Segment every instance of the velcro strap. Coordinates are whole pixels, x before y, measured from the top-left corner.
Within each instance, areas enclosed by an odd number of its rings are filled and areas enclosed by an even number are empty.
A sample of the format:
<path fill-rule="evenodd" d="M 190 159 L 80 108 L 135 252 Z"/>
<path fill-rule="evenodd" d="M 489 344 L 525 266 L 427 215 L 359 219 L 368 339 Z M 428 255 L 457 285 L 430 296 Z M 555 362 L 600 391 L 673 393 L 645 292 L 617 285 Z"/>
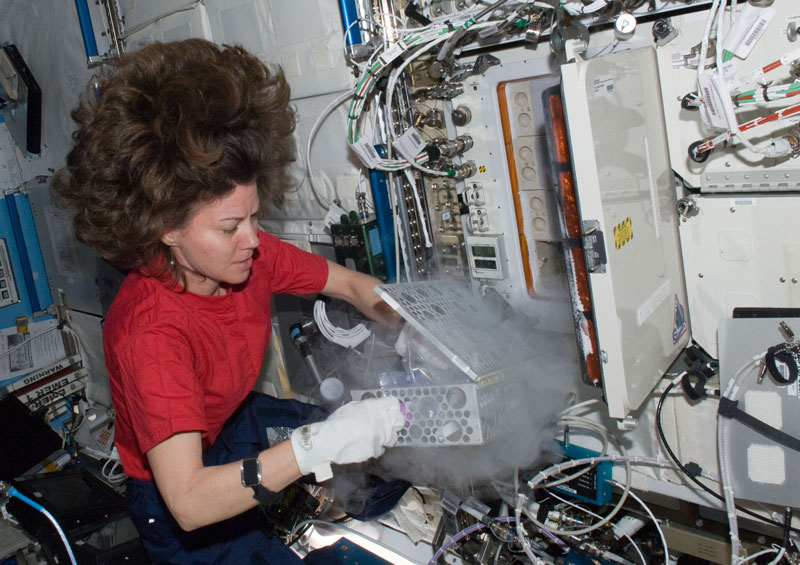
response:
<path fill-rule="evenodd" d="M 718 413 L 721 417 L 732 418 L 740 422 L 775 442 L 790 448 L 796 451 L 800 451 L 800 440 L 754 417 L 738 408 L 738 401 L 734 401 L 723 396 L 720 400 Z"/>

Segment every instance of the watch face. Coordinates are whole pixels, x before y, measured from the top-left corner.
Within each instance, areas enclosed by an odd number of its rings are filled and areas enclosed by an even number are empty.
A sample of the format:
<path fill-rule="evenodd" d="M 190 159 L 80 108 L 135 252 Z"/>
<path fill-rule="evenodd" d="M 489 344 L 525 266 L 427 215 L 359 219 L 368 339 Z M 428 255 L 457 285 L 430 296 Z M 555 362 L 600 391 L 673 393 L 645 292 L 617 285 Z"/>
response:
<path fill-rule="evenodd" d="M 261 476 L 260 461 L 256 458 L 242 460 L 241 469 L 241 478 L 242 484 L 246 487 L 252 487 L 261 483 Z"/>

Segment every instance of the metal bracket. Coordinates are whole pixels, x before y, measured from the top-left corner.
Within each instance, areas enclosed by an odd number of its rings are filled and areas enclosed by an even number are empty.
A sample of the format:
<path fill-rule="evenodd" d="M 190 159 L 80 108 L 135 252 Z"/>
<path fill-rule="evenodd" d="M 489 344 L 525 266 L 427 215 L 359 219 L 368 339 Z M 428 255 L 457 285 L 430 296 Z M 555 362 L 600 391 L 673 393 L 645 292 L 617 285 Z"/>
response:
<path fill-rule="evenodd" d="M 633 417 L 629 415 L 623 419 L 617 421 L 617 427 L 621 432 L 631 431 L 635 430 L 638 426 L 638 419 Z"/>
<path fill-rule="evenodd" d="M 584 252 L 587 270 L 591 273 L 606 273 L 607 258 L 604 241 L 603 233 L 600 229 L 599 221 L 593 220 L 582 221 L 582 244 Z"/>

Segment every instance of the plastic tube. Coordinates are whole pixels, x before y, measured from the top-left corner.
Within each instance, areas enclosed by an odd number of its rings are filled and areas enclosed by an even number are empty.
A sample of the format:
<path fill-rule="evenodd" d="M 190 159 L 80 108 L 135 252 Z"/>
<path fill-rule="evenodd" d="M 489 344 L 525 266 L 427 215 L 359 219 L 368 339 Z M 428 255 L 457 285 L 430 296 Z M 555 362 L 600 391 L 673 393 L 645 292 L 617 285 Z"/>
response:
<path fill-rule="evenodd" d="M 358 13 L 354 0 L 339 0 L 340 14 L 345 31 L 346 43 L 348 46 L 362 44 L 362 38 L 358 24 Z"/>
<path fill-rule="evenodd" d="M 42 506 L 21 493 L 12 485 L 7 492 L 8 496 L 12 496 L 20 500 L 45 515 L 55 528 L 64 545 L 71 563 L 73 565 L 77 565 L 77 562 L 69 542 L 63 530 L 53 515 Z"/>
<path fill-rule="evenodd" d="M 87 0 L 75 0 L 76 7 L 84 46 L 87 58 L 96 57 L 98 54 L 97 46 L 91 21 Z"/>
<path fill-rule="evenodd" d="M 730 420 L 726 419 L 718 419 L 718 447 L 720 463 L 720 471 L 723 495 L 725 501 L 726 511 L 728 519 L 731 544 L 731 563 L 736 564 L 741 559 L 739 555 L 740 546 L 740 542 L 738 530 L 738 522 L 736 514 L 731 472 L 729 462 L 727 457 L 728 451 L 729 432 Z"/>
<path fill-rule="evenodd" d="M 435 565 L 442 556 L 447 550 L 451 546 L 465 537 L 475 532 L 483 529 L 487 527 L 485 523 L 478 522 L 462 530 L 454 535 L 443 544 L 432 557 L 428 564 L 429 565 Z M 506 523 L 511 522 L 517 522 L 516 518 L 512 516 L 506 516 L 492 519 L 496 522 L 502 522 Z"/>
<path fill-rule="evenodd" d="M 536 556 L 533 552 L 529 541 L 522 525 L 521 512 L 522 514 L 522 505 L 518 504 L 515 510 L 516 530 L 519 541 L 526 555 L 534 565 L 540 565 L 543 561 Z"/>
<path fill-rule="evenodd" d="M 731 468 L 728 456 L 729 450 L 730 419 L 717 417 L 717 431 L 718 453 L 720 468 L 720 476 L 722 489 L 729 525 L 731 544 L 731 563 L 735 565 L 743 559 L 739 556 L 740 542 L 738 531 L 738 526 L 732 482 Z M 763 357 L 763 353 L 753 357 L 745 363 L 742 366 L 728 383 L 722 396 L 731 400 L 735 400 L 740 390 L 739 381 L 749 374 L 751 369 L 757 365 L 757 361 Z"/>
<path fill-rule="evenodd" d="M 526 483 L 532 489 L 537 488 L 540 483 L 552 475 L 560 473 L 564 470 L 584 465 L 590 465 L 605 461 L 620 462 L 628 462 L 632 464 L 647 465 L 672 469 L 676 469 L 674 463 L 666 459 L 659 457 L 624 455 L 608 455 L 570 460 L 557 464 L 551 466 L 541 471 Z M 701 476 L 714 480 L 718 480 L 715 476 L 704 471 Z"/>
<path fill-rule="evenodd" d="M 330 201 L 323 197 L 317 185 L 312 168 L 312 164 L 311 151 L 314 138 L 319 128 L 326 117 L 339 105 L 346 101 L 352 96 L 349 91 L 342 94 L 329 103 L 318 116 L 313 125 L 310 131 L 307 139 L 306 148 L 305 164 L 312 191 L 319 204 L 327 210 L 330 206 Z"/>

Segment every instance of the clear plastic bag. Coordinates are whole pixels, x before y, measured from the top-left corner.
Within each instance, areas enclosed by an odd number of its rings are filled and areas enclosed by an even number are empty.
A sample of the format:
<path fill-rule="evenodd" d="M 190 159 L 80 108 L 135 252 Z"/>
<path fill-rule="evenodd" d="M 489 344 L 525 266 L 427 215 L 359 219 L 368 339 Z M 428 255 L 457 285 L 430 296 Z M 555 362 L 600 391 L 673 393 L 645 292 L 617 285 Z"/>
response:
<path fill-rule="evenodd" d="M 395 350 L 402 358 L 405 371 L 405 380 L 407 384 L 398 386 L 445 384 L 453 384 L 466 382 L 466 376 L 432 344 L 421 334 L 408 324 L 406 324 L 395 342 Z"/>

